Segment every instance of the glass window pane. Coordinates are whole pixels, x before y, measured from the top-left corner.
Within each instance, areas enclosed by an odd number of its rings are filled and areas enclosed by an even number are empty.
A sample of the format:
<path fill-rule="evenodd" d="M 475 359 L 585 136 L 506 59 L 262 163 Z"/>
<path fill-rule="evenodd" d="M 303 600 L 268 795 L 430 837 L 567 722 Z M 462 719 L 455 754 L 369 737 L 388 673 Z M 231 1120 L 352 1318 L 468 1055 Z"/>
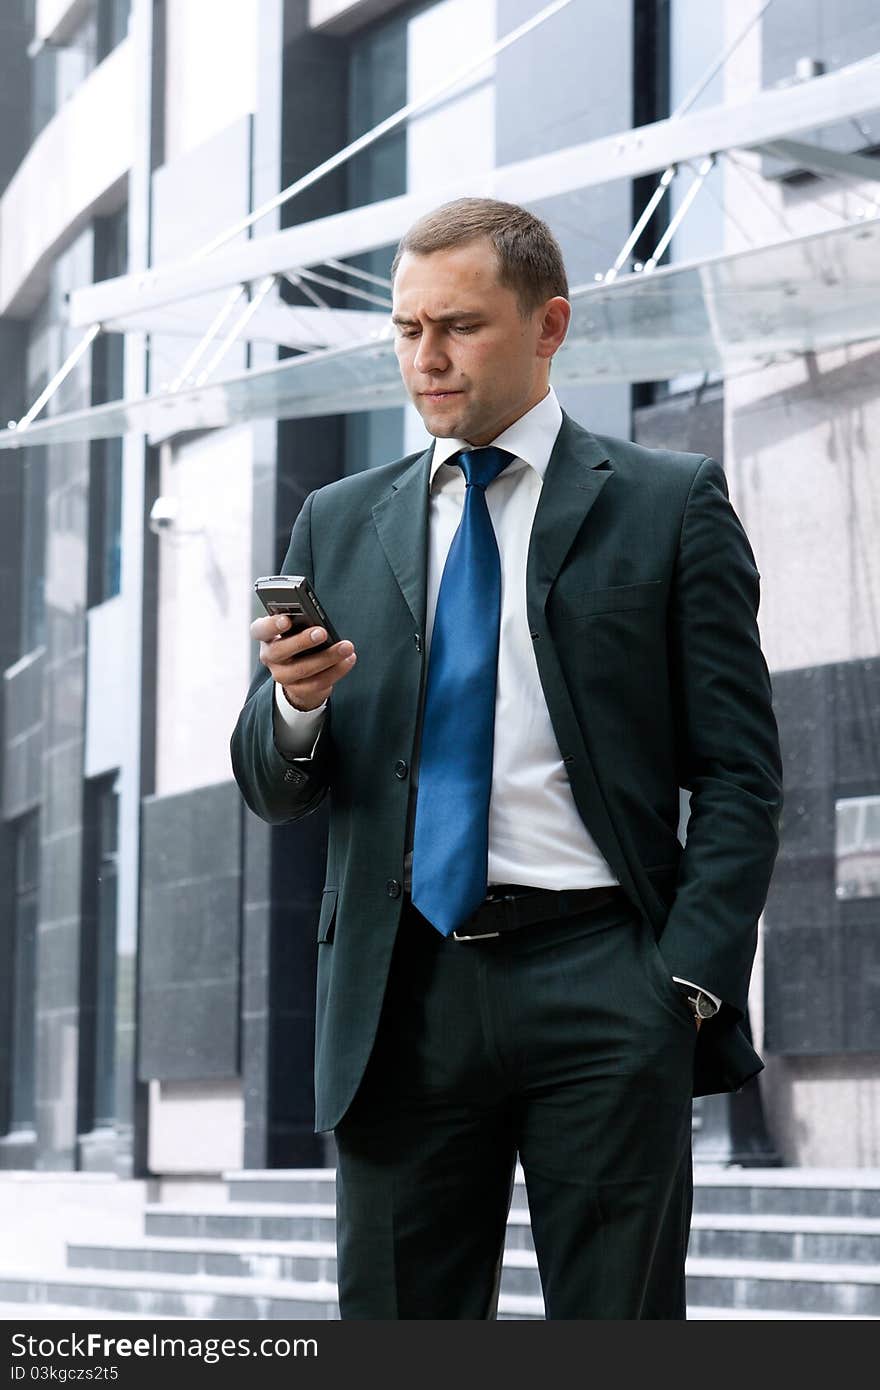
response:
<path fill-rule="evenodd" d="M 20 649 L 22 656 L 45 642 L 45 555 L 46 533 L 46 485 L 47 451 L 45 447 L 28 449 L 22 453 L 23 510 Z"/>
<path fill-rule="evenodd" d="M 95 993 L 94 1127 L 112 1125 L 116 1112 L 115 1086 L 116 1016 L 118 802 L 114 776 L 96 787 L 95 810 L 97 825 L 95 874 L 96 878 Z"/>
<path fill-rule="evenodd" d="M 868 801 L 865 806 L 864 829 L 864 837 L 865 845 L 873 848 L 880 849 L 880 797 Z"/>
<path fill-rule="evenodd" d="M 12 1055 L 10 1099 L 10 1126 L 12 1130 L 31 1129 L 34 1123 L 35 1095 L 35 1005 L 36 983 L 36 938 L 38 907 L 37 887 L 39 842 L 37 816 L 33 814 L 21 821 L 17 828 L 16 861 L 16 889 L 13 910 L 12 974 L 13 986 L 12 1013 Z"/>
<path fill-rule="evenodd" d="M 835 891 L 838 899 L 859 899 L 880 897 L 880 796 L 837 800 L 836 805 L 836 864 Z"/>

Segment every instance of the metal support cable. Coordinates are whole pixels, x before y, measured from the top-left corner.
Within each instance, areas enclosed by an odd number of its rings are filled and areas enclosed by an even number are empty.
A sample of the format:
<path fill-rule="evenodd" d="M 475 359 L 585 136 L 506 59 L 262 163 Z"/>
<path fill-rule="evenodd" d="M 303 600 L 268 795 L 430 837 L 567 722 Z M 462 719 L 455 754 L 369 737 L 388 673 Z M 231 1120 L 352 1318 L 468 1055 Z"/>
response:
<path fill-rule="evenodd" d="M 773 0 L 766 1 L 750 19 L 746 25 L 688 92 L 669 118 L 678 119 L 686 113 L 725 64 L 773 2 Z M 677 165 L 671 164 L 663 171 L 657 188 L 611 267 L 603 274 L 598 272 L 595 279 L 609 282 L 613 281 L 626 260 L 642 231 L 670 185 L 677 172 Z M 668 242 L 668 238 L 646 264 L 654 263 Z M 675 225 L 679 225 L 681 217 L 676 214 Z"/>
<path fill-rule="evenodd" d="M 427 109 L 481 69 L 488 62 L 569 5 L 573 0 L 553 0 L 536 15 L 513 30 L 483 53 L 416 101 L 410 102 L 256 209 L 246 217 L 202 247 L 188 259 L 191 263 L 207 257 L 253 225 L 271 211 L 285 203 L 417 113 Z M 24 430 L 40 412 L 101 330 L 101 324 L 93 324 L 60 370 L 21 419 L 9 422 L 9 429 Z M 262 281 L 256 295 L 196 381 L 197 386 L 205 381 L 262 302 L 277 278 L 274 274 Z M 225 321 L 240 296 L 237 289 L 234 299 L 230 297 L 207 332 L 171 386 L 172 391 L 178 390 Z M 366 292 L 347 287 L 347 293 L 370 299 Z M 386 308 L 388 302 L 372 297 L 374 302 Z"/>
<path fill-rule="evenodd" d="M 168 388 L 169 393 L 176 393 L 190 378 L 193 370 L 223 326 L 241 297 L 246 293 L 246 286 L 240 285 L 233 289 L 196 346 L 189 356 Z"/>
<path fill-rule="evenodd" d="M 343 262 L 329 258 L 322 264 L 331 268 L 345 273 L 390 291 L 392 287 L 391 280 L 365 271 L 358 267 L 351 266 Z"/>
<path fill-rule="evenodd" d="M 644 264 L 643 271 L 648 274 L 654 269 L 708 175 L 715 164 L 715 155 L 710 155 L 701 161 L 698 172 L 688 189 L 677 210 L 652 254 Z"/>
<path fill-rule="evenodd" d="M 286 272 L 282 277 L 312 301 L 313 304 L 329 313 L 334 312 L 324 299 L 306 283 L 304 276 L 305 272 Z M 327 345 L 326 340 L 317 342 L 312 345 L 315 349 L 326 349 Z M 384 321 L 390 324 L 390 319 Z M 293 313 L 296 306 L 292 306 Z M 376 319 L 381 319 L 378 314 Z"/>
<path fill-rule="evenodd" d="M 243 311 L 215 353 L 200 373 L 195 382 L 196 387 L 204 385 L 222 359 L 242 332 L 275 284 L 276 276 L 273 274 L 266 277 L 261 281 L 253 298 Z"/>
<path fill-rule="evenodd" d="M 513 30 L 475 59 L 456 71 L 453 76 L 434 87 L 424 96 L 407 104 L 261 205 L 246 217 L 199 249 L 191 259 L 199 260 L 212 254 L 270 212 L 286 203 L 361 151 L 417 113 L 423 111 L 448 94 L 463 81 L 476 73 L 488 62 L 570 4 L 572 0 L 554 0 L 536 15 Z"/>
<path fill-rule="evenodd" d="M 727 205 L 727 199 L 719 198 L 712 186 L 711 181 L 704 184 L 705 191 L 715 203 L 724 218 L 732 224 L 746 243 L 752 247 L 757 245 L 756 239 L 746 229 Z"/>
<path fill-rule="evenodd" d="M 283 277 L 295 288 L 301 291 L 305 297 L 309 299 L 313 305 L 322 309 L 329 310 L 330 306 L 325 299 L 307 285 L 300 274 L 293 272 L 286 272 Z"/>
<path fill-rule="evenodd" d="M 392 307 L 391 301 L 386 298 L 381 298 L 369 292 L 361 290 L 344 282 L 324 276 L 319 273 L 300 267 L 295 273 L 300 277 L 329 288 L 335 289 L 356 298 L 361 299 L 388 309 Z"/>
<path fill-rule="evenodd" d="M 735 169 L 753 196 L 758 198 L 777 221 L 787 236 L 795 236 L 794 231 L 782 212 L 767 197 L 759 183 L 754 182 L 750 176 L 755 172 L 746 168 L 738 158 L 727 151 L 724 156 L 731 167 Z"/>
<path fill-rule="evenodd" d="M 59 369 L 36 399 L 30 408 L 19 421 L 8 421 L 8 428 L 19 433 L 25 431 L 53 396 L 101 331 L 102 325 L 93 323 Z"/>
<path fill-rule="evenodd" d="M 621 249 L 611 268 L 604 275 L 600 274 L 595 278 L 609 282 L 614 280 L 630 253 L 671 183 L 677 171 L 677 166 L 672 164 L 664 171 L 657 186 L 639 218 Z"/>
<path fill-rule="evenodd" d="M 741 32 L 737 35 L 692 88 L 672 114 L 672 120 L 686 113 L 694 103 L 747 36 L 755 25 L 763 16 L 774 0 L 765 0 L 760 9 L 755 12 Z"/>

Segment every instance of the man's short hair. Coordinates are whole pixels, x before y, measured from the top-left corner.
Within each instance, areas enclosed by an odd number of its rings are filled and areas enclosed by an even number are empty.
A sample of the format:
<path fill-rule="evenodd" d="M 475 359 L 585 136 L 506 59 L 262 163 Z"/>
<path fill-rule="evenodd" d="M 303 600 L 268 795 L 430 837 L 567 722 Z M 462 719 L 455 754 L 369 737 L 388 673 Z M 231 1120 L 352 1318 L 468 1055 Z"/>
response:
<path fill-rule="evenodd" d="M 465 197 L 445 204 L 419 218 L 401 238 L 392 265 L 392 279 L 405 252 L 424 256 L 486 237 L 493 245 L 498 258 L 500 283 L 515 292 L 521 312 L 525 317 L 553 296 L 568 298 L 568 283 L 560 246 L 546 223 L 518 205 L 489 198 Z"/>

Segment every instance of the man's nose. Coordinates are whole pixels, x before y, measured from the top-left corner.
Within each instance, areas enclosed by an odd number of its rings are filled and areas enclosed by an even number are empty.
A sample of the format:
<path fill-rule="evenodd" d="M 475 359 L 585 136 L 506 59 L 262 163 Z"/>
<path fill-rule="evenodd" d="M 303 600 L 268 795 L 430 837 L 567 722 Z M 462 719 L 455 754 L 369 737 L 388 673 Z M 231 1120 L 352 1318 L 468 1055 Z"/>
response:
<path fill-rule="evenodd" d="M 425 373 L 444 369 L 448 364 L 448 358 L 438 337 L 432 333 L 423 331 L 420 337 L 417 351 L 414 358 L 414 366 L 417 371 Z"/>

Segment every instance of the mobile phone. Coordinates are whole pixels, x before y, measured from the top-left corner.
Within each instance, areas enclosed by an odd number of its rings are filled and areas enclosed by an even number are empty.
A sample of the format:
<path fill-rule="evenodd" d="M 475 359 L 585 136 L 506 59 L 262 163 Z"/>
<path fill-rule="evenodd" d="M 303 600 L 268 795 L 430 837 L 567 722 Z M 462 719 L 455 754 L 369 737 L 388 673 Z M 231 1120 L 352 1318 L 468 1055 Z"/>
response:
<path fill-rule="evenodd" d="M 300 575 L 272 575 L 258 577 L 254 583 L 255 592 L 270 615 L 288 615 L 292 620 L 292 626 L 283 633 L 285 637 L 308 628 L 321 625 L 327 632 L 328 636 L 326 641 L 314 647 L 315 652 L 323 650 L 339 641 L 339 636 L 324 610 L 307 578 Z"/>

